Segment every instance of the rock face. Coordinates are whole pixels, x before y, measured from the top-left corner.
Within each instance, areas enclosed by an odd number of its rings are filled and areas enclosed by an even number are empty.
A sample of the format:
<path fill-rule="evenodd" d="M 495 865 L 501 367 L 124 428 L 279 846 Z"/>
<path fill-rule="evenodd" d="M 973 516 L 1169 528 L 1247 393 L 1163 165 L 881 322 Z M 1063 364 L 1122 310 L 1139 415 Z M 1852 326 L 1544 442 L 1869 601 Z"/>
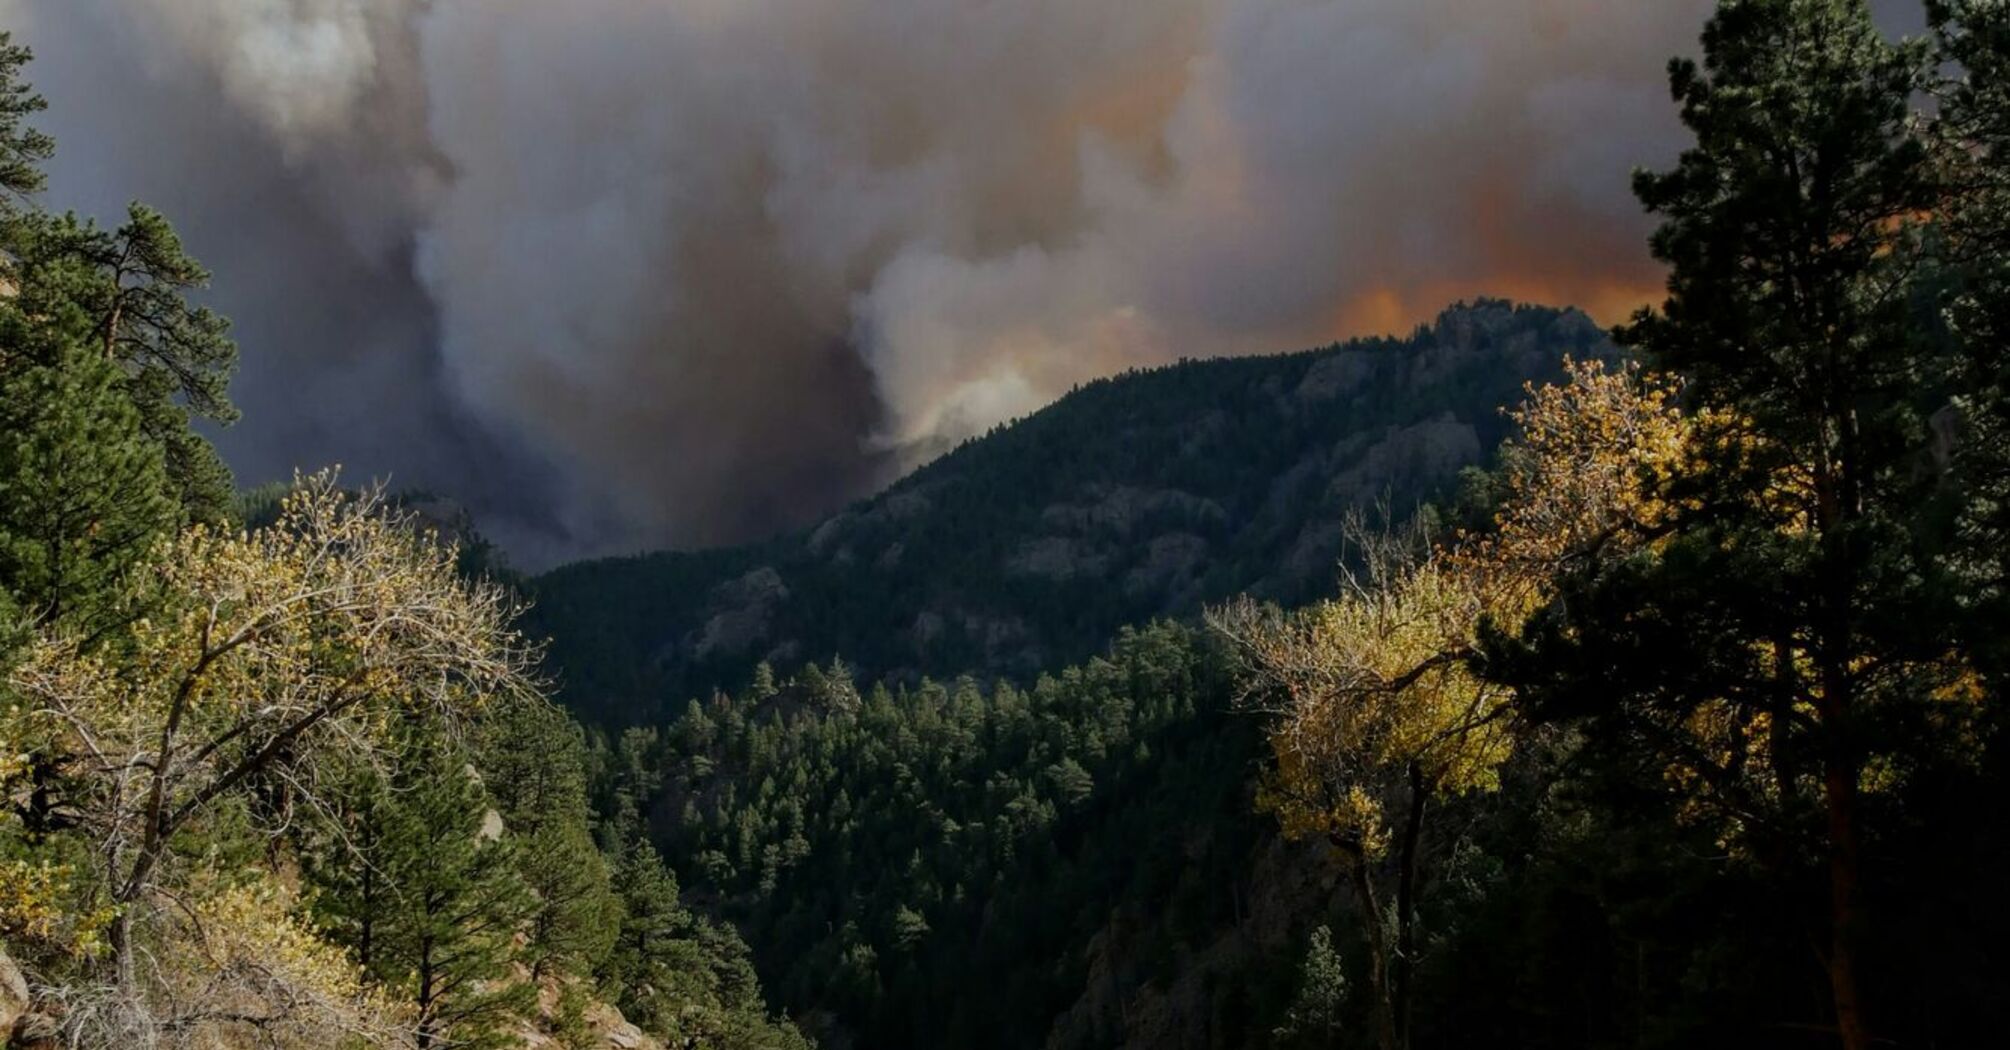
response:
<path fill-rule="evenodd" d="M 0 1040 L 12 1040 L 17 1024 L 30 1008 L 31 1000 L 25 976 L 4 949 L 0 947 Z"/>
<path fill-rule="evenodd" d="M 1321 360 L 1309 369 L 1294 392 L 1294 396 L 1304 405 L 1315 406 L 1355 392 L 1373 378 L 1376 365 L 1369 351 L 1348 349 L 1334 354 Z"/>
<path fill-rule="evenodd" d="M 1456 474 L 1459 469 L 1479 462 L 1485 454 L 1475 426 L 1446 414 L 1437 418 L 1403 427 L 1391 428 L 1383 437 L 1355 455 L 1353 464 L 1335 474 L 1329 485 L 1329 498 L 1353 502 L 1367 500 L 1378 490 L 1395 487 L 1414 487 Z"/>
<path fill-rule="evenodd" d="M 627 1021 L 617 1009 L 610 1005 L 598 1003 L 587 1011 L 587 1024 L 605 1040 L 606 1045 L 614 1050 L 661 1050 L 661 1043 L 642 1032 L 636 1025 Z"/>
<path fill-rule="evenodd" d="M 0 947 L 0 1045 L 9 1050 L 62 1050 L 56 1018 L 33 1011 L 33 998 L 24 973 L 5 951 L 4 947 Z"/>
<path fill-rule="evenodd" d="M 739 654 L 748 652 L 768 637 L 770 623 L 776 610 L 790 595 L 780 575 L 773 567 L 764 566 L 718 586 L 711 594 L 711 605 L 714 611 L 690 647 L 700 658 L 720 654 Z"/>
<path fill-rule="evenodd" d="M 1196 524 L 1213 524 L 1224 522 L 1227 516 L 1222 507 L 1214 501 L 1175 489 L 1146 489 L 1129 486 L 1092 485 L 1085 489 L 1082 500 L 1074 503 L 1051 505 L 1041 511 L 1041 521 L 1044 526 L 1059 532 L 1129 538 L 1156 522 L 1171 521 Z"/>
<path fill-rule="evenodd" d="M 596 999 L 586 1005 L 582 1015 L 593 1046 L 605 1050 L 664 1050 L 663 1044 L 627 1020 L 617 1007 Z M 537 1012 L 515 1033 L 518 1043 L 527 1050 L 563 1050 L 564 1044 L 550 1033 L 556 1030 L 561 1010 L 561 1001 L 568 987 L 574 985 L 570 978 L 547 977 L 537 982 Z M 529 972 L 518 966 L 517 979 L 528 979 Z"/>

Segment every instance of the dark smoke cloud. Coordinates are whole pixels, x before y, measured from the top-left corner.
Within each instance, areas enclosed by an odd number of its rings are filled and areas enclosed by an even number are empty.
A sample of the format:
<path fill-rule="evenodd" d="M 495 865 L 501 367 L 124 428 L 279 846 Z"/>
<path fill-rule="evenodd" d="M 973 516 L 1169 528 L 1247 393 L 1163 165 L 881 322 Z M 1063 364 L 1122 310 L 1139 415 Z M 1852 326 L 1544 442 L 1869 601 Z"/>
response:
<path fill-rule="evenodd" d="M 238 320 L 245 420 L 219 440 L 247 481 L 331 461 L 460 497 L 525 562 L 639 547 L 724 542 L 799 523 L 963 438 L 1097 374 L 1189 355 L 1267 351 L 1414 323 L 1455 297 L 1491 293 L 1582 304 L 1609 319 L 1649 297 L 1660 279 L 1641 249 L 1647 225 L 1625 189 L 1630 167 L 1667 162 L 1680 140 L 1661 71 L 1667 55 L 1692 49 L 1708 0 L 1013 0 L 0 0 L 0 21 L 32 45 L 60 144 L 51 201 L 106 215 L 134 196 L 165 208 L 217 274 L 216 303 Z"/>

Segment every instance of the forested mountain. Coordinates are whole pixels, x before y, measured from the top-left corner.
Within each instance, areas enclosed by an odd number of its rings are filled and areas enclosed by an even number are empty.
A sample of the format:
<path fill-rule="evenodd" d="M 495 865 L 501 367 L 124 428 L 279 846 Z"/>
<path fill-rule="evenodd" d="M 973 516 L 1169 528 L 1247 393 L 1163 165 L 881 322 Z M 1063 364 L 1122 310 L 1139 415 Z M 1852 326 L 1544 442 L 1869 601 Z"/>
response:
<path fill-rule="evenodd" d="M 595 799 L 617 824 L 640 820 L 702 908 L 735 923 L 779 1000 L 823 1046 L 1121 1048 L 1986 1046 L 2010 1027 L 1997 875 L 2010 854 L 1997 814 L 2010 794 L 2003 648 L 2010 396 L 2001 350 L 2010 301 L 2010 18 L 2002 4 L 1933 4 L 1934 39 L 1893 43 L 1853 0 L 1737 0 L 1710 21 L 1702 61 L 1673 63 L 1670 83 L 1695 142 L 1671 170 L 1637 176 L 1670 296 L 1617 333 L 1627 364 L 1578 316 L 1490 303 L 1455 309 L 1415 337 L 1259 360 L 1195 363 L 1099 383 L 953 454 L 816 529 L 754 548 L 576 566 L 536 583 L 570 700 L 592 720 L 644 723 L 594 740 Z M 1478 463 L 1448 529 L 1403 528 L 1405 512 Z M 1341 551 L 1343 515 L 1381 499 L 1394 520 Z"/>
<path fill-rule="evenodd" d="M 1403 518 L 1421 501 L 1450 495 L 1460 469 L 1484 463 L 1507 429 L 1500 408 L 1518 399 L 1526 383 L 1552 381 L 1565 357 L 1605 358 L 1616 351 L 1583 313 L 1488 300 L 1453 308 L 1406 339 L 1372 339 L 1285 355 L 1191 362 L 1094 381 L 1030 417 L 973 440 L 875 496 L 803 532 L 742 548 L 597 561 L 564 567 L 534 580 L 531 626 L 552 639 L 551 659 L 568 705 L 592 722 L 648 723 L 679 714 L 688 698 L 744 682 L 760 660 L 783 667 L 840 656 L 865 680 L 965 674 L 1030 677 L 1096 653 L 1126 624 L 1196 613 L 1204 604 L 1247 592 L 1291 603 L 1331 588 L 1346 516 L 1382 506 Z"/>
<path fill-rule="evenodd" d="M 51 142 L 34 131 L 24 52 L 0 32 L 0 1035 L 5 1050 L 482 1049 L 1152 1050 L 1996 1046 L 2010 1027 L 2010 915 L 1997 884 L 2010 860 L 2010 645 L 2010 4 L 1933 3 L 1930 39 L 1892 42 L 1860 0 L 1726 0 L 1670 83 L 1695 142 L 1670 170 L 1637 176 L 1670 296 L 1607 338 L 1579 313 L 1487 301 L 1456 307 L 1413 335 L 1276 357 L 1190 363 L 1103 380 L 957 451 L 813 529 L 744 548 L 588 563 L 525 581 L 504 572 L 451 501 L 348 487 L 327 471 L 237 497 L 193 420 L 228 421 L 226 327 L 189 298 L 206 277 L 151 210 L 107 230 L 35 204 Z M 585 725 L 547 699 L 542 658 Z"/>

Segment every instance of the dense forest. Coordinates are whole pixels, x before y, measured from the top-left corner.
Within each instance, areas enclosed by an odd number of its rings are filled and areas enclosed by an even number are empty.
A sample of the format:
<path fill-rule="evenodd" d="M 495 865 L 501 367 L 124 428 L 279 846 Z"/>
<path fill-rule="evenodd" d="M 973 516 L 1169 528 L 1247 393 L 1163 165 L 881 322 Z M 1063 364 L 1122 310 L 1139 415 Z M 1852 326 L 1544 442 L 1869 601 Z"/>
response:
<path fill-rule="evenodd" d="M 1109 654 L 1020 689 L 971 681 L 860 691 L 842 670 L 809 665 L 787 682 L 763 673 L 740 696 L 698 704 L 663 729 L 629 728 L 607 755 L 603 802 L 612 812 L 647 811 L 694 898 L 744 929 L 772 986 L 825 1046 L 1018 1046 L 1039 1042 L 1047 1020 L 1071 1009 L 1094 978 L 1130 996 L 1143 980 L 1180 981 L 1187 948 L 1231 934 L 1246 861 L 1263 837 L 1245 785 L 1261 739 L 1252 723 L 1229 715 L 1230 677 L 1222 652 L 1189 628 L 1163 624 L 1122 634 Z M 1224 997 L 1273 995 L 1260 954 L 1240 948 Z M 1084 1009 L 1076 1045 L 1099 1045 L 1114 1021 Z M 1124 943 L 1093 960 L 1087 946 L 1111 922 L 1122 922 Z M 1248 1035 L 1249 1005 L 1236 1003 L 1227 1022 Z"/>
<path fill-rule="evenodd" d="M 522 579 L 442 501 L 313 474 L 240 494 L 201 430 L 228 422 L 233 345 L 165 218 L 141 205 L 109 229 L 38 205 L 44 138 L 22 48 L 0 48 L 0 1042 L 10 1047 L 1214 1048 L 1996 1046 L 2010 1028 L 2010 916 L 1994 890 L 2009 859 L 2004 557 L 2010 534 L 2010 5 L 1935 0 L 1923 38 L 1890 40 L 1860 0 L 1725 0 L 1669 83 L 1692 143 L 1668 169 L 1635 175 L 1669 296 L 1607 337 L 1577 313 L 1479 300 L 1410 335 L 1276 357 L 1189 363 L 1100 381 L 952 453 L 813 529 L 750 547 L 589 563 Z"/>

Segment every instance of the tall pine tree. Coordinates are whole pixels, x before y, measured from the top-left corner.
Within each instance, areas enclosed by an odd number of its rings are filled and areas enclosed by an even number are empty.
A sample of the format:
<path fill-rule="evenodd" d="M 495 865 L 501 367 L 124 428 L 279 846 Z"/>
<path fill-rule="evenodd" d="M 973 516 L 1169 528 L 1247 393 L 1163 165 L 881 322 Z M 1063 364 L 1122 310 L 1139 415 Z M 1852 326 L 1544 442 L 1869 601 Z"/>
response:
<path fill-rule="evenodd" d="M 5 447 L 0 449 L 0 586 L 19 613 L 40 623 L 71 616 L 89 630 L 100 627 L 90 615 L 150 546 L 185 520 L 223 522 L 231 493 L 230 476 L 208 441 L 190 427 L 195 416 L 227 423 L 235 416 L 225 391 L 236 353 L 223 319 L 187 299 L 209 276 L 185 253 L 170 226 L 157 212 L 135 203 L 121 226 L 111 230 L 41 209 L 33 198 L 46 182 L 40 167 L 53 153 L 53 142 L 27 123 L 45 104 L 20 77 L 31 54 L 0 33 L 0 388 Z"/>
<path fill-rule="evenodd" d="M 1926 156 L 1909 103 L 1933 67 L 1924 45 L 1888 41 L 1861 0 L 1725 0 L 1704 34 L 1704 61 L 1672 64 L 1672 89 L 1695 142 L 1671 171 L 1638 175 L 1638 196 L 1662 220 L 1652 250 L 1670 269 L 1668 301 L 1620 333 L 1655 366 L 1689 377 L 1692 406 L 1704 410 L 1699 468 L 1664 492 L 1675 512 L 1657 545 L 1577 581 L 1531 630 L 1540 669 L 1520 684 L 1553 715 L 1588 715 L 1594 731 L 1645 750 L 1644 762 L 1724 821 L 1726 835 L 1788 869 L 1805 849 L 1820 868 L 1823 906 L 1809 911 L 1820 937 L 1835 1026 L 1848 1050 L 1870 1047 L 1876 960 L 1867 957 L 1865 770 L 1918 734 L 1934 699 L 1959 671 L 1948 647 L 1949 593 L 1933 555 L 1946 538 L 1927 420 L 1937 403 L 1938 342 L 1923 337 L 1913 294 L 1925 255 L 1916 221 L 1933 203 Z"/>

